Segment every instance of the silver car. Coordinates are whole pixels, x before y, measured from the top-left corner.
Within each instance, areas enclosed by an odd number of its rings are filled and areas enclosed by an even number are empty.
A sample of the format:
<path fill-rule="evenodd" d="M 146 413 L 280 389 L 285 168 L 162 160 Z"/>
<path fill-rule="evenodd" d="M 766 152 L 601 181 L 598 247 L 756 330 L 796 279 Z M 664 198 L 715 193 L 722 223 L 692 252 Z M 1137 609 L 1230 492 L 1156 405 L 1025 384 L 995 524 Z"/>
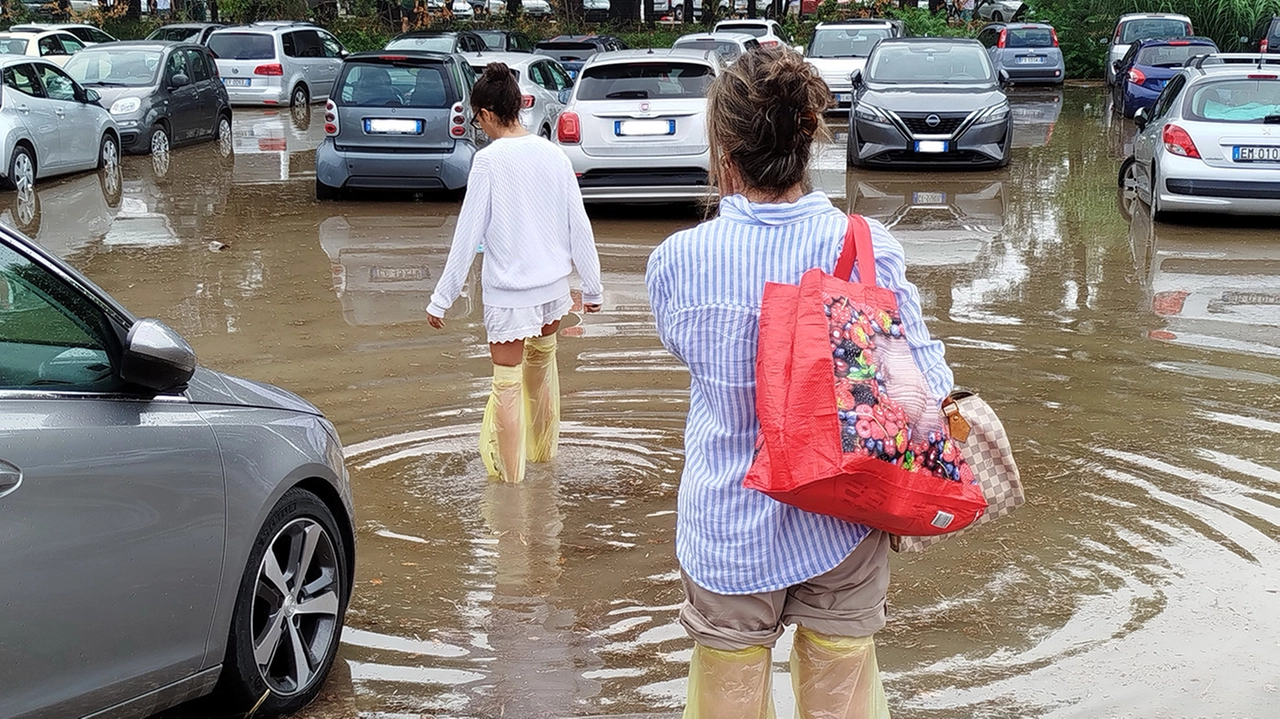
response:
<path fill-rule="evenodd" d="M 1026 5 L 1020 0 L 977 0 L 974 9 L 974 16 L 978 19 L 998 23 L 1019 20 L 1025 12 Z"/>
<path fill-rule="evenodd" d="M 1008 73 L 1011 83 L 1046 84 L 1061 84 L 1065 78 L 1065 64 L 1055 28 L 1046 24 L 1028 23 L 988 25 L 979 32 L 977 39 L 987 50 L 994 65 Z"/>
<path fill-rule="evenodd" d="M 137 319 L 88 280 L 40 246 L 0 227 L 0 446 L 0 576 L 5 577 L 0 649 L 0 709 L 6 717 L 141 717 L 214 690 L 216 684 L 232 715 L 275 715 L 299 710 L 316 695 L 334 660 L 352 587 L 354 548 L 352 496 L 336 430 L 315 407 L 285 390 L 199 368 L 191 346 L 157 320 Z"/>
<path fill-rule="evenodd" d="M 758 40 L 753 36 L 743 33 L 726 32 L 716 33 L 693 33 L 682 36 L 673 43 L 672 48 L 701 51 L 713 51 L 726 63 L 731 63 L 748 52 L 761 46 Z"/>
<path fill-rule="evenodd" d="M 120 131 L 108 112 L 99 105 L 100 97 L 96 91 L 83 88 L 58 66 L 41 59 L 18 56 L 0 56 L 0 72 L 3 76 L 3 94 L 0 99 L 0 182 L 9 189 L 28 190 L 38 179 L 108 166 L 118 162 L 120 153 Z"/>
<path fill-rule="evenodd" d="M 218 70 L 233 105 L 303 105 L 327 100 L 347 52 L 340 42 L 329 32 L 307 22 L 260 22 L 255 24 L 217 30 L 210 35 L 206 43 L 217 59 Z"/>
<path fill-rule="evenodd" d="M 1123 59 L 1132 43 L 1145 39 L 1190 37 L 1194 35 L 1191 19 L 1184 15 L 1165 13 L 1133 13 L 1120 16 L 1108 46 L 1107 58 L 1105 63 L 1106 83 L 1110 86 L 1115 80 L 1114 63 Z"/>
<path fill-rule="evenodd" d="M 805 50 L 806 61 L 822 76 L 832 94 L 832 110 L 849 109 L 853 94 L 851 77 L 853 73 L 864 69 L 869 55 L 879 41 L 895 36 L 895 28 L 888 20 L 877 22 L 863 20 L 858 21 L 821 23 L 815 29 L 810 43 Z"/>
<path fill-rule="evenodd" d="M 1122 169 L 1122 182 L 1132 188 L 1157 217 L 1170 210 L 1240 214 L 1280 215 L 1280 58 L 1225 54 L 1197 58 L 1170 80 L 1152 108 L 1140 108 L 1134 119 L 1140 130 L 1135 138 L 1133 156 Z"/>
<path fill-rule="evenodd" d="M 502 62 L 510 68 L 517 78 L 522 94 L 521 125 L 528 131 L 550 139 L 559 116 L 568 100 L 573 84 L 566 70 L 553 58 L 525 53 L 484 52 L 465 56 L 476 74 L 480 74 L 489 63 Z"/>
<path fill-rule="evenodd" d="M 706 127 L 706 91 L 722 65 L 714 52 L 668 49 L 664 50 L 627 50 L 596 54 L 587 61 L 576 84 L 571 101 L 558 120 L 556 141 L 572 162 L 585 202 L 645 202 L 700 201 L 712 192 L 708 182 L 709 154 Z"/>

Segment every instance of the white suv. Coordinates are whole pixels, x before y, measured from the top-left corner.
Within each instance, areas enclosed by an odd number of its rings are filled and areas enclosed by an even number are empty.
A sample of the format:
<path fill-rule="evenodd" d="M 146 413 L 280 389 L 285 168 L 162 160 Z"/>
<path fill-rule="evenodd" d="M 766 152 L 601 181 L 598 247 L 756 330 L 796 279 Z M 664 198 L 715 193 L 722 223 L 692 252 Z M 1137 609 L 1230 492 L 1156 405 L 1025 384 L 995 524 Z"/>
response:
<path fill-rule="evenodd" d="M 210 35 L 207 44 L 215 56 L 219 73 L 233 105 L 302 105 L 327 100 L 347 52 L 334 36 L 317 26 L 303 22 L 260 22 L 249 25 L 221 29 Z"/>

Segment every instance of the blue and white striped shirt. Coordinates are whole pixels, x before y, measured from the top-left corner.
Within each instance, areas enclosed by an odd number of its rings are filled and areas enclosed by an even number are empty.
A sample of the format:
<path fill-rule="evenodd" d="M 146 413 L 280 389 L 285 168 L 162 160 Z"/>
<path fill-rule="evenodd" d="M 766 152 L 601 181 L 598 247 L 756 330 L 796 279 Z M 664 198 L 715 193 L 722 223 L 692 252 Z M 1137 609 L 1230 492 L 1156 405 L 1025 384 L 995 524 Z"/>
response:
<path fill-rule="evenodd" d="M 690 404 L 685 437 L 686 460 L 679 492 L 676 551 L 681 566 L 695 583 L 713 592 L 730 595 L 772 591 L 795 585 L 833 569 L 849 555 L 870 531 L 867 527 L 797 509 L 741 485 L 751 463 L 759 427 L 755 410 L 755 375 L 760 306 L 766 281 L 797 284 L 805 271 L 815 267 L 833 269 L 847 230 L 847 217 L 821 192 L 810 193 L 793 204 L 752 204 L 739 194 L 721 199 L 718 217 L 669 237 L 648 259 L 647 283 L 661 341 L 691 372 Z M 934 394 L 940 399 L 952 389 L 953 376 L 945 362 L 943 343 L 931 340 L 922 318 L 918 290 L 906 278 L 903 248 L 882 224 L 870 219 L 879 285 L 895 292 L 907 341 Z"/>

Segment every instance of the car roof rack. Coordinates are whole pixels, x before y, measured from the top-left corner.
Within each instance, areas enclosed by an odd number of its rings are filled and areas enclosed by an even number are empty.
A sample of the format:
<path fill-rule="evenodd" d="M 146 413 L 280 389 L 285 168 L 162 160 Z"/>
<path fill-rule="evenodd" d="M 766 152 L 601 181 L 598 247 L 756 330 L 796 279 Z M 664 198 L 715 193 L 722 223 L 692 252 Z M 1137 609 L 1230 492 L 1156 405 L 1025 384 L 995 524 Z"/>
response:
<path fill-rule="evenodd" d="M 1233 65 L 1237 66 L 1246 65 L 1253 65 L 1260 70 L 1266 65 L 1280 65 L 1280 56 L 1274 54 L 1260 53 L 1217 53 L 1194 56 L 1185 63 L 1184 67 L 1202 70 L 1207 66 Z"/>
<path fill-rule="evenodd" d="M 295 26 L 312 27 L 316 27 L 313 22 L 302 20 L 288 21 L 290 20 L 267 20 L 265 21 L 258 21 L 251 23 L 251 26 L 260 27 L 290 27 Z"/>

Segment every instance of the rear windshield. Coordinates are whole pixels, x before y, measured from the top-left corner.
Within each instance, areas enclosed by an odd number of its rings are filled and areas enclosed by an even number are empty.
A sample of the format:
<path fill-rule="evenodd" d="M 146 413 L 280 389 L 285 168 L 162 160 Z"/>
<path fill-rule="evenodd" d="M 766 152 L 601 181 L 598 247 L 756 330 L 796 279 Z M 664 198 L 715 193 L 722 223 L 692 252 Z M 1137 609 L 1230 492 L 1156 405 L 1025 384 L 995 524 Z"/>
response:
<path fill-rule="evenodd" d="M 471 65 L 472 70 L 478 75 L 483 73 L 487 65 L 487 64 Z M 511 69 L 512 74 L 518 82 L 520 79 L 520 72 L 516 69 Z"/>
<path fill-rule="evenodd" d="M 1244 79 L 1214 81 L 1194 88 L 1189 97 L 1189 116 L 1195 120 L 1243 123 L 1264 123 L 1271 117 L 1273 123 L 1280 123 L 1280 79 L 1253 80 Z"/>
<path fill-rule="evenodd" d="M 488 48 L 493 49 L 502 49 L 505 44 L 505 37 L 504 33 L 496 31 L 475 31 L 483 40 Z"/>
<path fill-rule="evenodd" d="M 1156 46 L 1144 48 L 1138 51 L 1135 62 L 1140 65 L 1171 68 L 1184 66 L 1187 60 L 1198 55 L 1205 55 L 1217 52 L 1216 46 L 1204 44 L 1188 44 L 1186 45 L 1178 45 Z"/>
<path fill-rule="evenodd" d="M 28 40 L 15 38 L 0 38 L 0 54 L 5 54 L 24 55 L 28 44 Z"/>
<path fill-rule="evenodd" d="M 453 53 L 455 42 L 454 36 L 439 36 L 407 37 L 393 39 L 386 45 L 386 49 L 409 50 L 415 50 L 448 53 Z"/>
<path fill-rule="evenodd" d="M 1120 40 L 1123 45 L 1145 39 L 1186 37 L 1190 35 L 1190 28 L 1186 22 L 1182 20 L 1163 18 L 1144 18 L 1131 20 L 1123 23 L 1120 29 Z"/>
<path fill-rule="evenodd" d="M 880 44 L 868 64 L 868 81 L 882 83 L 961 84 L 994 83 L 994 72 L 984 48 L 978 45 L 931 44 L 923 43 Z"/>
<path fill-rule="evenodd" d="M 1052 47 L 1054 43 L 1052 31 L 1048 28 L 1008 28 L 1006 38 L 1006 48 L 1041 48 Z"/>
<path fill-rule="evenodd" d="M 201 33 L 201 29 L 197 28 L 186 28 L 168 27 L 158 29 L 149 35 L 147 39 L 153 40 L 182 42 L 191 41 L 197 39 Z"/>
<path fill-rule="evenodd" d="M 888 28 L 873 27 L 871 28 L 820 28 L 815 31 L 808 53 L 809 57 L 820 58 L 867 57 L 878 41 L 891 36 Z"/>
<path fill-rule="evenodd" d="M 705 51 L 713 51 L 726 60 L 734 60 L 742 54 L 741 47 L 735 42 L 703 39 L 701 40 L 684 40 L 678 41 L 672 46 L 675 48 Z"/>
<path fill-rule="evenodd" d="M 389 64 L 348 62 L 338 83 L 339 102 L 344 105 L 355 106 L 446 108 L 454 103 L 452 89 L 447 79 L 447 69 L 440 63 L 422 65 L 403 63 Z"/>
<path fill-rule="evenodd" d="M 769 34 L 770 26 L 757 24 L 722 24 L 716 27 L 718 32 L 725 32 L 738 33 L 751 35 L 757 38 L 763 37 Z"/>
<path fill-rule="evenodd" d="M 232 60 L 251 60 L 274 59 L 276 54 L 274 37 L 270 35 L 257 33 L 216 33 L 211 35 L 207 44 L 217 59 Z"/>
<path fill-rule="evenodd" d="M 712 69 L 706 65 L 671 62 L 654 62 L 655 63 L 617 64 L 600 66 L 587 69 L 580 80 L 576 98 L 583 101 L 601 100 L 702 98 L 706 96 L 707 90 L 713 78 Z"/>
<path fill-rule="evenodd" d="M 125 86 L 150 86 L 154 84 L 162 56 L 161 52 L 152 50 L 114 51 L 88 50 L 75 54 L 67 63 L 64 69 L 74 79 L 82 85 Z"/>

